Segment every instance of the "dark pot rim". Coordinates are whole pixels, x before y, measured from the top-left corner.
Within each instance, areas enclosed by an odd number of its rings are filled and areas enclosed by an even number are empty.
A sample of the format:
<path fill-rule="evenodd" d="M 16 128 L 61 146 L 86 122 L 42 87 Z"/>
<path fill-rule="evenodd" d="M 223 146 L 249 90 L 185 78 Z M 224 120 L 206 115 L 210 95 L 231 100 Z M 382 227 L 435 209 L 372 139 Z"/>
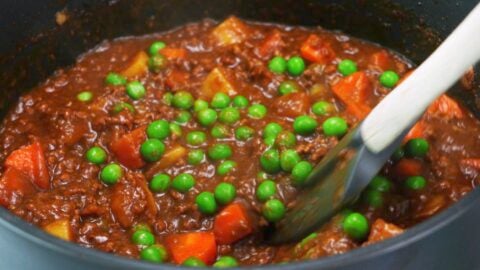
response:
<path fill-rule="evenodd" d="M 475 189 L 458 202 L 427 220 L 407 230 L 402 234 L 396 237 L 368 246 L 356 249 L 346 253 L 332 256 L 315 260 L 305 261 L 282 265 L 268 265 L 260 267 L 263 269 L 286 269 L 291 267 L 320 269 L 353 265 L 367 259 L 387 253 L 396 251 L 424 238 L 438 231 L 442 228 L 455 221 L 457 217 L 462 215 L 472 207 L 480 202 L 480 189 Z M 37 227 L 24 221 L 7 210 L 0 207 L 0 226 L 6 228 L 10 231 L 34 243 L 47 248 L 59 254 L 74 257 L 79 260 L 87 260 L 93 262 L 99 266 L 120 267 L 124 268 L 128 267 L 134 269 L 179 269 L 181 267 L 168 264 L 162 265 L 150 263 L 119 256 L 93 249 L 84 247 L 77 244 L 64 241 L 48 234 Z M 253 266 L 249 268 L 258 268 L 258 266 Z"/>

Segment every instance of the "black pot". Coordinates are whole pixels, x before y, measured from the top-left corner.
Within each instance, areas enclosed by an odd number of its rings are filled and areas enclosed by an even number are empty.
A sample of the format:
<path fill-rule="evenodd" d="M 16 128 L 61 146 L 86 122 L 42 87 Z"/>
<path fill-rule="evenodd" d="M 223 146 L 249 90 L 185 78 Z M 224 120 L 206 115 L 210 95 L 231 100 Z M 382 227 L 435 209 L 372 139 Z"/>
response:
<path fill-rule="evenodd" d="M 128 35 L 136 35 L 160 31 L 206 17 L 221 19 L 231 14 L 252 20 L 304 25 L 320 25 L 326 28 L 344 31 L 348 34 L 373 41 L 403 53 L 415 62 L 420 63 L 476 4 L 478 0 L 451 1 L 444 0 L 420 2 L 416 0 L 388 1 L 372 1 L 366 0 L 338 1 L 244 0 L 161 0 L 116 1 L 74 0 L 70 1 L 48 0 L 24 0 L 20 1 L 1 1 L 0 6 L 0 109 L 3 115 L 23 91 L 27 91 L 50 75 L 55 69 L 73 64 L 76 57 L 104 39 Z M 395 238 L 341 255 L 293 264 L 268 266 L 263 268 L 356 270 L 360 269 L 445 270 L 465 270 L 480 269 L 480 234 L 477 230 L 480 223 L 480 190 L 477 189 L 446 210 Z M 24 222 L 2 208 L 0 212 L 0 269 L 46 269 L 50 270 L 105 269 L 179 269 L 172 266 L 155 265 L 111 255 L 59 240 Z M 480 103 L 476 95 L 480 94 L 478 88 L 469 92 L 458 89 L 452 92 L 480 118 Z M 65 9 L 69 17 L 66 24 L 55 25 L 55 13 Z"/>

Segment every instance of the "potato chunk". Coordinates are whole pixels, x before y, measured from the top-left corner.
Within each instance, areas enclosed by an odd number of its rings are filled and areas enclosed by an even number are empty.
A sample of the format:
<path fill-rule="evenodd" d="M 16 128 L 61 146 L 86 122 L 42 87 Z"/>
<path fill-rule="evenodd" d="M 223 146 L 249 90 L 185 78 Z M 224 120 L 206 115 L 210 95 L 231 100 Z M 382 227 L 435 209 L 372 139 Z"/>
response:
<path fill-rule="evenodd" d="M 145 74 L 148 70 L 148 62 L 149 58 L 147 54 L 143 51 L 139 51 L 141 52 L 137 53 L 127 68 L 120 73 L 128 78 L 132 78 L 141 76 Z"/>
<path fill-rule="evenodd" d="M 72 241 L 73 239 L 73 234 L 71 229 L 70 222 L 68 219 L 62 219 L 55 221 L 43 227 L 44 231 L 50 234 L 67 241 Z"/>
<path fill-rule="evenodd" d="M 233 86 L 228 79 L 226 73 L 221 68 L 216 68 L 211 71 L 202 84 L 201 95 L 203 98 L 210 99 L 217 93 L 221 92 L 227 94 L 231 96 L 237 94 Z"/>
<path fill-rule="evenodd" d="M 248 29 L 246 25 L 242 21 L 235 17 L 231 17 L 227 19 L 213 30 L 212 35 L 216 41 L 218 45 L 223 46 L 235 44 L 243 42 L 247 35 Z"/>

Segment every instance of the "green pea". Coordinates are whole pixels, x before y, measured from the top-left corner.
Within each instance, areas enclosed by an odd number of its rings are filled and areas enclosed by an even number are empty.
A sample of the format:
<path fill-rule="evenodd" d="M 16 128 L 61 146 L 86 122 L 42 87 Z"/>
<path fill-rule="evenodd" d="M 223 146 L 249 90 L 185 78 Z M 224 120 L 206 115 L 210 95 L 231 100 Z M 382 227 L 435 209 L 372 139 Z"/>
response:
<path fill-rule="evenodd" d="M 337 67 L 338 71 L 344 76 L 348 76 L 356 72 L 357 70 L 357 64 L 353 61 L 349 59 L 345 59 L 340 62 Z"/>
<path fill-rule="evenodd" d="M 261 183 L 258 186 L 256 190 L 256 196 L 259 201 L 264 202 L 268 200 L 273 197 L 276 193 L 277 191 L 276 184 L 274 181 L 270 180 L 266 180 Z"/>
<path fill-rule="evenodd" d="M 226 125 L 220 124 L 215 124 L 212 128 L 210 134 L 215 138 L 220 139 L 227 138 L 230 134 L 229 126 L 228 128 Z"/>
<path fill-rule="evenodd" d="M 186 110 L 190 109 L 193 105 L 194 103 L 194 99 L 191 93 L 190 93 L 186 91 L 180 91 L 176 93 L 175 93 L 172 100 L 172 105 L 177 108 Z"/>
<path fill-rule="evenodd" d="M 217 210 L 217 205 L 215 199 L 214 194 L 210 192 L 203 192 L 198 195 L 197 196 L 195 201 L 197 206 L 197 207 L 201 213 L 208 215 L 210 215 L 214 214 Z"/>
<path fill-rule="evenodd" d="M 301 242 L 296 245 L 300 248 L 302 248 L 308 243 L 314 239 L 318 237 L 318 233 L 312 233 L 310 234 L 301 240 Z"/>
<path fill-rule="evenodd" d="M 140 150 L 140 152 L 144 160 L 145 160 L 149 162 L 154 162 L 159 160 L 163 155 L 165 151 L 165 147 L 164 143 L 157 139 L 148 139 L 141 145 Z"/>
<path fill-rule="evenodd" d="M 156 193 L 160 192 L 164 192 L 169 188 L 171 180 L 170 176 L 166 174 L 156 174 L 151 180 L 149 184 L 150 190 Z"/>
<path fill-rule="evenodd" d="M 276 140 L 275 136 L 267 136 L 269 137 L 265 137 L 263 140 L 265 145 L 270 146 L 274 146 L 275 142 L 275 138 Z"/>
<path fill-rule="evenodd" d="M 95 146 L 91 148 L 86 152 L 86 159 L 91 163 L 98 165 L 104 163 L 107 159 L 107 155 L 106 151 L 101 148 L 102 147 Z"/>
<path fill-rule="evenodd" d="M 233 106 L 237 108 L 242 109 L 247 108 L 249 105 L 249 101 L 246 97 L 239 95 L 238 95 L 234 97 L 233 102 Z"/>
<path fill-rule="evenodd" d="M 200 99 L 196 99 L 194 103 L 194 112 L 198 112 L 197 113 L 201 111 L 209 108 L 209 105 L 207 101 Z"/>
<path fill-rule="evenodd" d="M 296 92 L 299 92 L 300 86 L 294 81 L 284 81 L 286 82 L 282 82 L 279 86 L 278 91 L 280 95 L 285 95 Z"/>
<path fill-rule="evenodd" d="M 253 137 L 253 136 L 255 132 L 251 127 L 245 126 L 239 126 L 235 131 L 235 136 L 237 140 L 242 141 L 246 141 Z"/>
<path fill-rule="evenodd" d="M 293 184 L 299 186 L 303 185 L 309 176 L 313 169 L 313 168 L 312 164 L 306 161 L 299 161 L 294 167 L 292 171 L 292 180 Z"/>
<path fill-rule="evenodd" d="M 187 124 L 190 120 L 192 116 L 191 116 L 190 112 L 185 110 L 182 110 L 178 112 L 176 117 L 175 120 L 176 123 L 183 125 Z"/>
<path fill-rule="evenodd" d="M 295 150 L 289 149 L 282 152 L 280 158 L 280 164 L 282 169 L 287 172 L 291 172 L 296 165 L 301 161 L 301 157 L 299 155 Z"/>
<path fill-rule="evenodd" d="M 233 152 L 232 151 L 231 147 L 227 144 L 216 144 L 208 148 L 208 156 L 213 160 L 218 160 L 227 159 L 231 157 Z"/>
<path fill-rule="evenodd" d="M 412 176 L 407 178 L 405 184 L 407 187 L 408 188 L 414 190 L 420 190 L 426 187 L 427 182 L 425 178 L 421 176 Z"/>
<path fill-rule="evenodd" d="M 169 92 L 168 92 L 164 94 L 163 94 L 162 98 L 162 102 L 167 105 L 169 106 L 172 105 L 173 98 L 173 94 Z"/>
<path fill-rule="evenodd" d="M 263 153 L 260 159 L 261 166 L 265 172 L 266 171 L 267 173 L 274 174 L 280 172 L 281 168 L 280 163 L 280 155 L 278 151 L 278 150 L 273 149 L 269 149 Z"/>
<path fill-rule="evenodd" d="M 221 182 L 223 183 L 218 184 L 214 192 L 215 197 L 218 203 L 224 205 L 228 204 L 234 200 L 236 196 L 236 190 L 235 186 L 231 184 L 226 182 Z"/>
<path fill-rule="evenodd" d="M 364 195 L 364 200 L 370 207 L 377 208 L 382 207 L 384 201 L 383 198 L 383 194 L 380 192 L 376 190 L 367 190 L 365 194 Z"/>
<path fill-rule="evenodd" d="M 328 136 L 342 136 L 348 131 L 348 127 L 347 123 L 343 118 L 339 117 L 330 117 L 322 124 L 324 134 Z"/>
<path fill-rule="evenodd" d="M 311 117 L 309 116 L 303 115 L 305 116 L 300 116 L 295 119 L 294 122 L 293 126 L 295 133 L 306 136 L 314 133 L 318 125 L 317 121 Z"/>
<path fill-rule="evenodd" d="M 283 57 L 277 56 L 270 60 L 268 66 L 270 71 L 277 74 L 281 74 L 285 72 L 287 69 L 287 62 Z"/>
<path fill-rule="evenodd" d="M 334 111 L 334 108 L 332 104 L 328 102 L 324 101 L 319 101 L 314 104 L 311 109 L 314 114 L 318 116 L 320 116 L 327 115 L 333 111 Z"/>
<path fill-rule="evenodd" d="M 193 165 L 198 165 L 203 162 L 205 158 L 205 154 L 203 150 L 197 149 L 193 149 L 195 150 L 190 150 L 187 156 L 187 160 L 188 164 Z"/>
<path fill-rule="evenodd" d="M 159 55 L 159 51 L 167 46 L 166 45 L 164 42 L 160 41 L 154 41 L 150 46 L 148 51 L 151 56 Z"/>
<path fill-rule="evenodd" d="M 172 182 L 172 187 L 179 192 L 184 193 L 188 192 L 195 184 L 195 180 L 193 176 L 191 174 L 185 173 L 181 173 L 183 174 L 180 174 L 175 177 L 174 178 Z"/>
<path fill-rule="evenodd" d="M 125 110 L 128 110 L 129 112 L 134 113 L 135 111 L 134 107 L 130 104 L 125 102 L 119 102 L 118 104 L 117 102 L 113 108 L 113 113 L 117 114 Z"/>
<path fill-rule="evenodd" d="M 127 79 L 123 76 L 119 74 L 113 72 L 109 72 L 105 79 L 105 83 L 109 85 L 117 86 L 124 85 L 127 83 Z"/>
<path fill-rule="evenodd" d="M 234 170 L 237 165 L 237 163 L 233 161 L 229 160 L 226 160 L 219 164 L 217 168 L 217 174 L 221 176 L 227 175 L 228 174 L 233 170 Z"/>
<path fill-rule="evenodd" d="M 395 150 L 395 151 L 392 155 L 392 157 L 391 157 L 393 161 L 398 161 L 405 157 L 405 152 L 403 147 L 399 147 L 399 148 Z"/>
<path fill-rule="evenodd" d="M 369 184 L 369 189 L 381 192 L 389 192 L 391 189 L 392 185 L 391 181 L 386 178 L 387 177 L 379 176 L 375 176 L 371 181 Z"/>
<path fill-rule="evenodd" d="M 220 112 L 219 119 L 222 123 L 230 125 L 232 125 L 239 121 L 240 119 L 240 113 L 238 109 L 236 108 L 230 107 L 224 109 Z"/>
<path fill-rule="evenodd" d="M 276 138 L 275 143 L 278 147 L 291 148 L 295 146 L 296 144 L 296 137 L 292 132 L 288 131 L 283 131 L 279 133 Z"/>
<path fill-rule="evenodd" d="M 148 61 L 148 66 L 150 71 L 158 73 L 159 72 L 165 68 L 167 64 L 167 58 L 160 54 L 156 54 L 158 55 L 151 56 Z"/>
<path fill-rule="evenodd" d="M 82 91 L 84 92 L 80 92 L 77 96 L 77 100 L 81 101 L 82 102 L 87 102 L 91 101 L 93 97 L 93 93 L 89 91 Z"/>
<path fill-rule="evenodd" d="M 174 134 L 176 136 L 181 136 L 182 134 L 182 129 L 178 124 L 174 123 L 170 123 L 169 127 L 170 129 L 171 134 Z"/>
<path fill-rule="evenodd" d="M 283 131 L 283 127 L 280 124 L 273 122 L 266 125 L 263 131 L 263 136 L 264 138 L 269 137 L 276 137 L 279 133 Z"/>
<path fill-rule="evenodd" d="M 155 239 L 154 235 L 150 232 L 145 230 L 138 230 L 134 232 L 132 236 L 132 241 L 134 244 L 148 246 L 152 245 L 155 243 Z"/>
<path fill-rule="evenodd" d="M 400 79 L 399 75 L 393 71 L 385 71 L 385 72 L 381 74 L 380 79 L 379 79 L 381 84 L 385 87 L 389 88 L 393 88 L 398 82 Z"/>
<path fill-rule="evenodd" d="M 256 177 L 258 181 L 264 181 L 269 179 L 269 175 L 265 172 L 263 171 L 259 171 L 261 172 L 258 172 Z"/>
<path fill-rule="evenodd" d="M 157 245 L 153 245 L 143 249 L 140 253 L 140 258 L 143 260 L 148 261 L 154 263 L 160 263 L 164 262 L 167 258 L 168 255 L 166 250 L 163 246 Z"/>
<path fill-rule="evenodd" d="M 270 222 L 276 222 L 280 220 L 284 217 L 285 213 L 286 210 L 284 205 L 280 200 L 276 199 L 269 199 L 264 205 L 262 211 L 262 213 L 266 220 Z"/>
<path fill-rule="evenodd" d="M 150 123 L 147 128 L 146 131 L 148 138 L 155 139 L 163 140 L 167 138 L 171 133 L 170 128 L 170 124 L 165 120 L 157 120 Z"/>
<path fill-rule="evenodd" d="M 188 133 L 186 139 L 188 144 L 194 146 L 199 146 L 205 143 L 207 139 L 207 135 L 204 132 L 200 131 L 193 131 Z"/>
<path fill-rule="evenodd" d="M 126 85 L 126 92 L 129 97 L 134 100 L 138 100 L 142 98 L 146 95 L 146 90 L 142 83 L 138 81 L 134 81 L 129 83 Z"/>
<path fill-rule="evenodd" d="M 354 212 L 349 214 L 344 218 L 342 225 L 344 232 L 350 237 L 356 240 L 361 240 L 365 239 L 368 234 L 369 230 L 369 225 L 368 221 L 365 216 L 359 213 Z"/>
<path fill-rule="evenodd" d="M 112 164 L 107 165 L 101 170 L 100 175 L 100 180 L 104 183 L 108 185 L 113 185 L 117 183 L 122 176 L 123 174 L 122 169 L 119 165 L 115 163 L 110 163 Z"/>
<path fill-rule="evenodd" d="M 306 66 L 304 61 L 301 57 L 297 56 L 294 56 L 289 59 L 287 63 L 287 69 L 290 75 L 294 76 L 298 76 L 302 74 L 304 71 Z"/>
<path fill-rule="evenodd" d="M 210 126 L 214 124 L 216 122 L 217 118 L 217 113 L 215 110 L 208 108 L 207 108 L 198 112 L 197 117 L 199 123 L 203 126 Z"/>
<path fill-rule="evenodd" d="M 228 256 L 220 256 L 217 261 L 213 264 L 213 267 L 218 268 L 224 268 L 235 267 L 239 265 L 237 261 L 234 257 Z"/>
<path fill-rule="evenodd" d="M 192 267 L 205 267 L 206 265 L 203 261 L 197 258 L 192 256 L 192 257 L 187 258 L 182 264 L 183 266 Z"/>
<path fill-rule="evenodd" d="M 217 109 L 223 109 L 229 106 L 229 105 L 231 101 L 230 97 L 227 94 L 223 93 L 220 92 L 220 93 L 215 94 L 211 102 L 211 107 Z"/>
<path fill-rule="evenodd" d="M 141 230 L 151 232 L 151 230 L 148 224 L 143 223 L 140 223 L 136 224 L 133 228 L 134 231 L 139 231 Z"/>
<path fill-rule="evenodd" d="M 257 119 L 261 119 L 265 117 L 267 113 L 267 109 L 264 105 L 260 104 L 252 104 L 248 109 L 248 115 L 250 118 Z"/>
<path fill-rule="evenodd" d="M 429 144 L 428 141 L 422 138 L 416 138 L 408 141 L 405 147 L 406 151 L 406 154 L 410 157 L 421 157 L 419 158 L 425 157 L 428 152 L 429 148 Z"/>

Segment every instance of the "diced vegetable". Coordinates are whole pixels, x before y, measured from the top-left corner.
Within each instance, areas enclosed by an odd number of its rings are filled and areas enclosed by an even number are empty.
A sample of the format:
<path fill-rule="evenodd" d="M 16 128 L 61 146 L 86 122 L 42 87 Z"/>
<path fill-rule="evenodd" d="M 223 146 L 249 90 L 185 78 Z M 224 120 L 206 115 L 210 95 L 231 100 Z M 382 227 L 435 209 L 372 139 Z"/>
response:
<path fill-rule="evenodd" d="M 151 178 L 152 177 L 157 173 L 173 165 L 186 156 L 188 151 L 185 147 L 178 145 L 176 145 L 167 150 L 160 160 L 153 164 L 148 170 L 145 174 L 147 178 Z"/>
<path fill-rule="evenodd" d="M 302 92 L 295 92 L 278 97 L 274 100 L 274 104 L 273 108 L 279 116 L 294 118 L 303 115 L 308 114 L 310 107 L 310 99 L 306 93 Z"/>
<path fill-rule="evenodd" d="M 223 46 L 235 44 L 240 43 L 247 37 L 248 33 L 248 29 L 246 25 L 238 19 L 234 17 L 231 17 L 227 19 L 213 30 L 212 35 L 217 42 L 218 45 Z"/>
<path fill-rule="evenodd" d="M 455 119 L 459 119 L 463 118 L 463 112 L 461 108 L 457 102 L 451 98 L 445 95 L 442 95 L 428 108 L 427 113 L 433 115 L 437 116 L 442 117 L 448 120 Z"/>
<path fill-rule="evenodd" d="M 397 175 L 406 177 L 420 175 L 422 171 L 422 164 L 420 161 L 413 159 L 402 159 L 395 165 L 394 169 L 394 173 Z"/>
<path fill-rule="evenodd" d="M 134 224 L 135 214 L 133 211 L 134 195 L 134 190 L 133 186 L 120 182 L 114 186 L 110 202 L 111 211 L 117 222 L 124 228 L 130 228 Z"/>
<path fill-rule="evenodd" d="M 175 59 L 182 59 L 186 58 L 187 54 L 188 54 L 187 50 L 186 50 L 182 48 L 172 48 L 166 47 L 168 48 L 162 48 L 164 49 L 160 50 L 161 55 L 165 56 L 166 58 L 170 60 Z"/>
<path fill-rule="evenodd" d="M 70 223 L 71 222 L 67 219 L 61 219 L 53 222 L 43 227 L 44 231 L 45 231 L 50 234 L 67 241 L 72 241 L 73 239 L 73 235 Z"/>
<path fill-rule="evenodd" d="M 311 34 L 307 39 L 301 46 L 301 53 L 302 57 L 312 62 L 320 63 L 321 64 L 325 64 L 331 62 L 336 56 L 336 54 L 329 43 L 324 41 L 317 35 Z"/>
<path fill-rule="evenodd" d="M 232 203 L 225 208 L 216 216 L 214 224 L 214 232 L 216 240 L 220 244 L 231 244 L 247 236 L 253 232 L 253 226 L 252 222 L 249 217 L 247 211 L 243 205 L 239 203 Z"/>
<path fill-rule="evenodd" d="M 346 105 L 348 113 L 349 112 L 359 119 L 363 119 L 367 116 L 371 109 L 368 105 L 365 104 L 370 96 L 372 91 L 371 83 L 365 73 L 360 71 L 361 72 L 356 72 L 351 75 L 344 78 L 337 83 L 332 88 L 333 93 Z"/>
<path fill-rule="evenodd" d="M 170 71 L 166 76 L 165 84 L 171 89 L 176 89 L 180 88 L 187 82 L 189 78 L 189 74 L 185 72 L 177 70 L 173 69 L 175 70 Z"/>
<path fill-rule="evenodd" d="M 0 205 L 7 207 L 14 204 L 18 201 L 19 197 L 27 196 L 34 193 L 35 189 L 29 177 L 22 172 L 14 168 L 7 168 L 3 176 L 0 180 Z"/>
<path fill-rule="evenodd" d="M 264 59 L 268 58 L 275 54 L 278 49 L 283 45 L 283 40 L 282 42 L 281 34 L 278 30 L 274 30 L 273 32 L 266 37 L 262 44 L 258 47 L 257 51 L 257 55 L 260 57 Z"/>
<path fill-rule="evenodd" d="M 480 170 L 480 158 L 466 158 L 468 159 L 463 159 L 460 161 L 460 165 L 462 166 L 469 167 L 479 170 Z"/>
<path fill-rule="evenodd" d="M 175 234 L 167 236 L 165 242 L 166 246 L 173 261 L 178 264 L 182 264 L 187 258 L 194 257 L 199 259 L 208 265 L 212 264 L 215 261 L 217 253 L 217 246 L 214 234 L 210 232 L 190 232 L 192 233 Z"/>
<path fill-rule="evenodd" d="M 371 57 L 371 58 L 370 62 L 373 67 L 384 71 L 389 69 L 392 68 L 392 60 L 388 52 L 384 50 L 381 51 L 376 53 L 374 53 Z"/>
<path fill-rule="evenodd" d="M 400 228 L 393 224 L 385 222 L 385 221 L 381 219 L 377 219 L 373 224 L 370 231 L 367 242 L 363 245 L 367 245 L 387 239 L 403 233 L 403 229 Z"/>
<path fill-rule="evenodd" d="M 214 68 L 209 74 L 204 81 L 202 87 L 201 96 L 209 101 L 216 93 L 223 93 L 232 96 L 237 93 L 229 80 L 226 75 L 225 71 L 219 68 Z"/>
<path fill-rule="evenodd" d="M 42 147 L 38 141 L 37 141 L 29 145 L 24 146 L 12 152 L 7 158 L 5 162 L 5 169 L 11 168 L 15 169 L 23 173 L 38 187 L 42 189 L 48 189 L 50 184 L 50 177 L 47 169 L 47 165 L 45 159 Z"/>
<path fill-rule="evenodd" d="M 140 153 L 140 147 L 143 142 L 146 138 L 145 127 L 140 127 L 112 142 L 110 148 L 113 153 L 121 164 L 131 169 L 138 169 L 144 166 L 145 164 Z"/>
<path fill-rule="evenodd" d="M 148 70 L 148 63 L 149 59 L 148 54 L 143 51 L 139 51 L 141 52 L 137 53 L 127 68 L 121 72 L 122 75 L 128 78 L 133 78 L 141 76 L 145 74 Z"/>

